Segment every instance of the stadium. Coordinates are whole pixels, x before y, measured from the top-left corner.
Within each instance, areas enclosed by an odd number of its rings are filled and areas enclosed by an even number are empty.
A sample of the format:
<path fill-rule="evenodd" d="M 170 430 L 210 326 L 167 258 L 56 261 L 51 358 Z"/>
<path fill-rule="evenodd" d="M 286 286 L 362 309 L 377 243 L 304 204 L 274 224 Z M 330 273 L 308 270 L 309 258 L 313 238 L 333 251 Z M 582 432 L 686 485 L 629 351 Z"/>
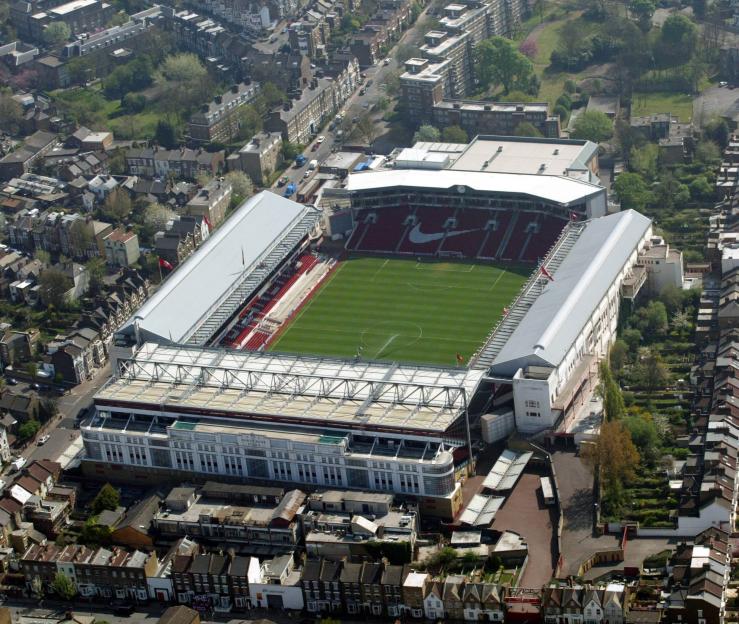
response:
<path fill-rule="evenodd" d="M 462 504 L 458 479 L 470 461 L 481 417 L 496 417 L 525 434 L 566 429 L 593 383 L 597 361 L 604 355 L 615 333 L 623 285 L 633 295 L 647 278 L 640 256 L 651 242 L 651 221 L 632 210 L 607 215 L 605 190 L 593 182 L 594 166 L 582 158 L 593 149 L 586 142 L 546 141 L 522 146 L 525 152 L 542 149 L 552 157 L 532 173 L 511 174 L 504 168 L 520 166 L 501 157 L 494 170 L 485 154 L 502 152 L 479 138 L 464 149 L 441 145 L 396 159 L 394 168 L 350 174 L 344 186 L 327 199 L 331 208 L 307 207 L 266 191 L 248 200 L 198 249 L 116 333 L 110 349 L 115 375 L 95 396 L 95 415 L 81 426 L 86 453 L 83 469 L 106 476 L 125 466 L 129 480 L 180 479 L 199 474 L 395 492 L 418 500 L 425 512 L 451 518 Z M 443 163 L 443 170 L 423 169 L 430 161 Z M 399 163 L 416 162 L 416 169 L 401 170 Z M 568 149 L 566 169 L 555 168 Z"/>

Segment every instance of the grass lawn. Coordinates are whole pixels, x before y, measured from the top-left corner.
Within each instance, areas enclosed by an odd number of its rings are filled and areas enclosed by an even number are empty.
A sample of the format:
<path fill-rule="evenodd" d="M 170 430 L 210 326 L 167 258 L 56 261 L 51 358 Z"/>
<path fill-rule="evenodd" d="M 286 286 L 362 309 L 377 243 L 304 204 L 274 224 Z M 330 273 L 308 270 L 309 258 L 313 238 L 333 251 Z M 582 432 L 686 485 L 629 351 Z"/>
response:
<path fill-rule="evenodd" d="M 393 360 L 455 366 L 457 352 L 467 358 L 475 352 L 530 273 L 530 269 L 503 268 L 498 266 L 456 262 L 418 262 L 413 259 L 391 259 L 368 257 L 354 257 L 343 262 L 272 346 L 272 350 L 346 357 L 360 356 L 367 359 Z"/>
<path fill-rule="evenodd" d="M 691 120 L 693 112 L 693 99 L 691 95 L 671 92 L 665 92 L 643 93 L 634 92 L 632 97 L 631 116 L 640 116 L 658 113 L 671 113 L 679 118 L 680 122 L 687 123 Z"/>

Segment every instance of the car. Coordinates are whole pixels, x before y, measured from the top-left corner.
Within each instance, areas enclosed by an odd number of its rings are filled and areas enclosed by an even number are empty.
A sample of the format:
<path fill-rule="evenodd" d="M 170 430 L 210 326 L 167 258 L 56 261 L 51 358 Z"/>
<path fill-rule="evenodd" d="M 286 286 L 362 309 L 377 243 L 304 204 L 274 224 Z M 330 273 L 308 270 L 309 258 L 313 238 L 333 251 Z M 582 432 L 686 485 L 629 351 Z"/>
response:
<path fill-rule="evenodd" d="M 284 197 L 291 197 L 296 192 L 297 188 L 295 184 L 294 183 L 289 183 L 286 187 L 285 186 Z"/>
<path fill-rule="evenodd" d="M 363 71 L 360 75 L 360 76 L 362 79 L 366 78 L 366 73 L 364 72 Z"/>
<path fill-rule="evenodd" d="M 289 181 L 289 178 L 286 176 L 282 176 L 278 181 L 278 186 L 281 187 L 285 186 Z"/>
<path fill-rule="evenodd" d="M 391 60 L 390 58 L 385 58 L 383 61 L 383 66 L 388 66 L 390 64 Z"/>
<path fill-rule="evenodd" d="M 359 92 L 359 96 L 364 96 L 366 93 L 366 89 L 363 87 Z"/>
<path fill-rule="evenodd" d="M 719 83 L 719 87 L 724 87 L 728 86 L 728 82 L 726 81 L 720 81 Z"/>
<path fill-rule="evenodd" d="M 362 106 L 364 109 L 368 109 L 370 105 L 368 102 L 364 102 L 362 105 Z"/>
<path fill-rule="evenodd" d="M 320 144 L 316 142 L 316 143 L 313 144 L 311 148 L 311 151 L 316 151 L 319 149 L 320 145 Z"/>
<path fill-rule="evenodd" d="M 31 385 L 30 383 L 30 388 L 37 391 L 41 389 L 40 385 L 37 383 L 32 383 Z"/>
<path fill-rule="evenodd" d="M 49 434 L 45 434 L 38 439 L 37 444 L 39 446 L 43 446 L 50 439 L 50 435 Z"/>
<path fill-rule="evenodd" d="M 325 136 L 321 135 L 317 137 L 316 143 L 320 145 L 321 144 L 325 141 Z"/>
<path fill-rule="evenodd" d="M 18 383 L 17 379 L 16 379 L 12 377 L 8 377 L 6 381 L 7 384 L 13 386 L 17 385 Z"/>
<path fill-rule="evenodd" d="M 312 173 L 312 170 L 306 170 L 303 176 L 303 179 L 306 179 L 310 177 Z"/>
<path fill-rule="evenodd" d="M 354 116 L 352 119 L 352 123 L 357 123 L 359 120 L 360 119 L 359 116 Z"/>

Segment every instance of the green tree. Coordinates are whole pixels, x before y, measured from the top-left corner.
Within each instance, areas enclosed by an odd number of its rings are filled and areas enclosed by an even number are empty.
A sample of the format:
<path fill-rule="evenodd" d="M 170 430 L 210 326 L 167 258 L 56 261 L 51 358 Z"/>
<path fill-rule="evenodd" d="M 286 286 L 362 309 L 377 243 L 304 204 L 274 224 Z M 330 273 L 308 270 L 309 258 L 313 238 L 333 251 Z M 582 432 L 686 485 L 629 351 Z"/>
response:
<path fill-rule="evenodd" d="M 407 60 L 421 56 L 422 54 L 419 47 L 413 44 L 405 43 L 398 46 L 395 54 L 395 58 L 399 64 L 404 64 Z"/>
<path fill-rule="evenodd" d="M 455 143 L 468 143 L 468 136 L 466 131 L 458 125 L 454 125 L 443 128 L 441 137 L 444 142 Z"/>
<path fill-rule="evenodd" d="M 246 105 L 240 108 L 238 112 L 238 131 L 237 135 L 240 140 L 245 140 L 250 138 L 257 134 L 263 127 L 263 121 L 261 116 L 254 106 Z"/>
<path fill-rule="evenodd" d="M 422 124 L 414 134 L 413 138 L 413 142 L 438 142 L 441 138 L 441 134 L 437 128 L 429 124 Z"/>
<path fill-rule="evenodd" d="M 0 129 L 11 134 L 16 134 L 19 129 L 19 124 L 23 115 L 22 107 L 12 96 L 11 90 L 3 90 L 0 94 Z"/>
<path fill-rule="evenodd" d="M 167 81 L 176 83 L 191 84 L 205 77 L 207 72 L 204 66 L 196 55 L 191 53 L 180 53 L 166 57 L 159 68 L 162 77 Z"/>
<path fill-rule="evenodd" d="M 643 333 L 652 336 L 658 336 L 664 334 L 668 328 L 668 316 L 665 304 L 661 301 L 653 300 L 647 305 L 639 309 L 637 313 L 637 318 Z"/>
<path fill-rule="evenodd" d="M 697 176 L 689 185 L 689 189 L 691 197 L 696 200 L 712 200 L 715 195 L 715 189 L 705 176 Z"/>
<path fill-rule="evenodd" d="M 656 7 L 652 0 L 631 0 L 629 6 L 629 10 L 634 18 L 635 17 L 641 30 L 645 32 L 649 31 L 651 27 L 651 20 Z"/>
<path fill-rule="evenodd" d="M 120 492 L 108 483 L 106 483 L 101 488 L 93 501 L 91 506 L 93 515 L 97 515 L 106 510 L 115 511 L 120 505 Z"/>
<path fill-rule="evenodd" d="M 156 127 L 154 139 L 160 145 L 168 149 L 172 149 L 178 146 L 178 142 L 176 130 L 173 124 L 165 120 L 159 120 Z"/>
<path fill-rule="evenodd" d="M 90 291 L 94 294 L 100 292 L 104 284 L 104 280 L 106 273 L 106 265 L 104 259 L 98 256 L 90 259 L 85 265 L 88 274 Z"/>
<path fill-rule="evenodd" d="M 72 281 L 67 274 L 56 268 L 47 268 L 41 274 L 39 279 L 40 293 L 42 302 L 55 308 L 63 308 L 67 303 L 66 294 L 72 286 Z"/>
<path fill-rule="evenodd" d="M 284 142 L 282 146 L 282 154 L 284 159 L 288 161 L 294 160 L 296 156 L 302 153 L 304 146 L 297 144 L 289 142 Z"/>
<path fill-rule="evenodd" d="M 63 22 L 51 22 L 44 30 L 42 34 L 42 38 L 47 45 L 54 47 L 66 42 L 71 36 L 71 31 L 68 25 Z"/>
<path fill-rule="evenodd" d="M 80 533 L 78 542 L 90 547 L 95 547 L 106 546 L 110 544 L 112 540 L 110 527 L 103 525 L 97 523 L 94 517 L 90 517 L 84 524 Z"/>
<path fill-rule="evenodd" d="M 55 576 L 51 583 L 51 588 L 56 595 L 63 600 L 68 601 L 75 597 L 77 594 L 77 590 L 74 584 L 67 575 L 60 571 Z"/>
<path fill-rule="evenodd" d="M 621 339 L 625 342 L 629 349 L 630 353 L 635 354 L 638 350 L 642 342 L 642 334 L 638 329 L 634 328 L 630 328 L 624 330 L 621 334 Z"/>
<path fill-rule="evenodd" d="M 669 370 L 659 354 L 651 348 L 645 357 L 642 358 L 637 369 L 637 377 L 639 385 L 643 386 L 650 395 L 657 390 L 665 387 L 669 383 L 670 375 Z"/>
<path fill-rule="evenodd" d="M 69 235 L 71 254 L 75 257 L 82 257 L 86 256 L 88 251 L 94 240 L 94 234 L 90 225 L 83 219 L 79 219 L 71 225 Z"/>
<path fill-rule="evenodd" d="M 431 571 L 436 574 L 440 574 L 455 564 L 457 560 L 457 553 L 454 548 L 444 547 L 439 550 L 428 557 L 424 562 L 426 569 Z"/>
<path fill-rule="evenodd" d="M 145 208 L 144 215 L 144 224 L 154 233 L 162 231 L 166 228 L 167 223 L 175 217 L 176 213 L 168 207 L 158 203 L 151 203 Z"/>
<path fill-rule="evenodd" d="M 620 420 L 625 414 L 625 406 L 620 387 L 614 378 L 607 361 L 603 359 L 599 366 L 600 379 L 598 392 L 603 401 L 603 407 L 604 415 L 606 420 Z"/>
<path fill-rule="evenodd" d="M 648 180 L 654 179 L 657 173 L 658 157 L 658 148 L 656 144 L 652 143 L 647 143 L 641 147 L 632 147 L 629 157 L 629 163 L 632 170 L 641 175 Z"/>
<path fill-rule="evenodd" d="M 114 221 L 120 222 L 127 218 L 131 212 L 132 204 L 131 200 L 127 192 L 119 188 L 115 188 L 107 197 L 104 203 L 103 209 L 103 213 L 108 217 Z"/>
<path fill-rule="evenodd" d="M 261 87 L 261 95 L 268 109 L 270 109 L 281 104 L 288 98 L 284 91 L 271 82 L 265 82 Z"/>
<path fill-rule="evenodd" d="M 27 421 L 21 425 L 18 430 L 18 435 L 21 441 L 27 441 L 34 438 L 40 428 L 40 424 L 38 420 L 33 419 Z"/>
<path fill-rule="evenodd" d="M 492 85 L 502 85 L 506 95 L 514 88 L 525 90 L 529 88 L 534 73 L 531 61 L 517 50 L 514 43 L 504 37 L 493 37 L 479 43 L 475 49 L 475 65 L 478 79 L 482 88 L 487 88 Z"/>
<path fill-rule="evenodd" d="M 39 412 L 42 416 L 41 418 L 44 422 L 48 422 L 57 416 L 59 412 L 58 400 L 52 396 L 45 396 L 41 401 L 39 407 Z"/>
<path fill-rule="evenodd" d="M 571 138 L 589 140 L 598 143 L 609 139 L 613 134 L 613 125 L 611 119 L 606 115 L 599 111 L 585 111 L 578 116 L 574 124 L 574 130 L 571 134 Z"/>
<path fill-rule="evenodd" d="M 625 341 L 621 339 L 617 339 L 611 347 L 609 354 L 610 365 L 613 371 L 618 374 L 624 367 L 627 364 L 629 356 L 629 348 Z"/>
<path fill-rule="evenodd" d="M 725 149 L 728 144 L 730 136 L 730 130 L 727 121 L 719 116 L 710 120 L 704 127 L 704 136 L 717 144 L 722 150 Z"/>
<path fill-rule="evenodd" d="M 698 30 L 695 24 L 687 17 L 681 14 L 673 14 L 666 19 L 661 29 L 660 34 L 655 46 L 655 59 L 661 67 L 674 67 L 689 62 L 694 53 L 698 39 Z"/>
<path fill-rule="evenodd" d="M 651 194 L 644 180 L 639 174 L 626 172 L 619 175 L 616 179 L 613 186 L 614 190 L 620 201 L 622 209 L 627 209 L 642 210 L 647 203 L 651 200 Z"/>
<path fill-rule="evenodd" d="M 660 436 L 651 415 L 632 415 L 624 419 L 624 424 L 630 435 L 632 440 L 642 459 L 651 464 L 659 457 L 661 444 Z"/>
<path fill-rule="evenodd" d="M 543 135 L 534 125 L 529 122 L 522 122 L 517 125 L 514 131 L 514 136 L 523 137 L 543 137 Z"/>
<path fill-rule="evenodd" d="M 721 160 L 721 151 L 718 145 L 714 142 L 710 140 L 703 140 L 698 143 L 695 150 L 695 160 L 701 163 L 711 166 L 716 166 Z"/>

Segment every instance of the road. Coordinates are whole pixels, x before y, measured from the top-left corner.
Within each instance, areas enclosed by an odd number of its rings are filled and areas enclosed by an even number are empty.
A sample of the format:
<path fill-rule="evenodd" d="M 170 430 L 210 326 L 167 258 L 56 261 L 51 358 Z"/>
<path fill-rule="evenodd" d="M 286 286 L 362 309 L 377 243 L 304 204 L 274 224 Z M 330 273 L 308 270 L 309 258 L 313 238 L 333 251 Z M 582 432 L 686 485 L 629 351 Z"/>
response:
<path fill-rule="evenodd" d="M 352 120 L 369 112 L 376 126 L 378 136 L 385 134 L 389 128 L 387 123 L 382 118 L 384 112 L 372 110 L 375 104 L 385 96 L 385 83 L 388 76 L 402 67 L 395 58 L 396 48 L 407 43 L 415 43 L 422 39 L 421 26 L 426 15 L 425 10 L 388 53 L 389 64 L 385 65 L 382 59 L 374 65 L 361 71 L 364 77 L 363 84 L 346 101 L 339 112 L 344 118 L 344 129 L 346 136 L 353 126 Z M 291 166 L 282 174 L 299 188 L 304 181 L 309 162 L 314 159 L 323 162 L 332 152 L 341 149 L 341 141 L 337 141 L 335 134 L 327 126 L 318 134 L 325 137 L 324 142 L 314 151 L 315 140 L 307 146 L 303 153 L 307 163 L 301 167 Z M 363 87 L 365 91 L 364 95 L 359 95 Z M 281 193 L 283 188 L 275 189 Z M 276 182 L 272 188 L 278 187 Z"/>
<path fill-rule="evenodd" d="M 79 437 L 80 431 L 74 428 L 75 417 L 79 411 L 91 405 L 94 395 L 110 376 L 110 366 L 108 362 L 103 368 L 96 369 L 94 377 L 72 388 L 69 393 L 57 398 L 59 414 L 53 421 L 46 423 L 35 439 L 37 440 L 44 435 L 50 436 L 47 442 L 40 446 L 37 441 L 31 444 L 21 452 L 20 456 L 25 457 L 28 463 L 35 460 L 46 459 L 56 461 L 74 442 Z M 13 391 L 24 393 L 34 392 L 25 384 L 19 384 Z M 8 465 L 3 474 L 9 474 L 13 469 Z"/>
<path fill-rule="evenodd" d="M 37 601 L 10 599 L 2 604 L 11 610 L 13 621 L 22 624 L 47 624 L 59 622 L 69 610 L 78 615 L 92 615 L 97 622 L 104 621 L 110 624 L 155 624 L 167 606 L 152 604 L 140 607 L 129 617 L 115 616 L 111 609 L 99 604 L 88 605 L 80 602 L 71 604 L 54 601 L 44 600 L 42 606 L 38 606 Z M 242 614 L 238 613 L 205 613 L 201 622 L 217 622 L 225 624 L 247 624 L 270 621 L 280 624 L 286 624 L 300 620 L 300 613 L 295 615 L 262 609 L 255 609 Z"/>

